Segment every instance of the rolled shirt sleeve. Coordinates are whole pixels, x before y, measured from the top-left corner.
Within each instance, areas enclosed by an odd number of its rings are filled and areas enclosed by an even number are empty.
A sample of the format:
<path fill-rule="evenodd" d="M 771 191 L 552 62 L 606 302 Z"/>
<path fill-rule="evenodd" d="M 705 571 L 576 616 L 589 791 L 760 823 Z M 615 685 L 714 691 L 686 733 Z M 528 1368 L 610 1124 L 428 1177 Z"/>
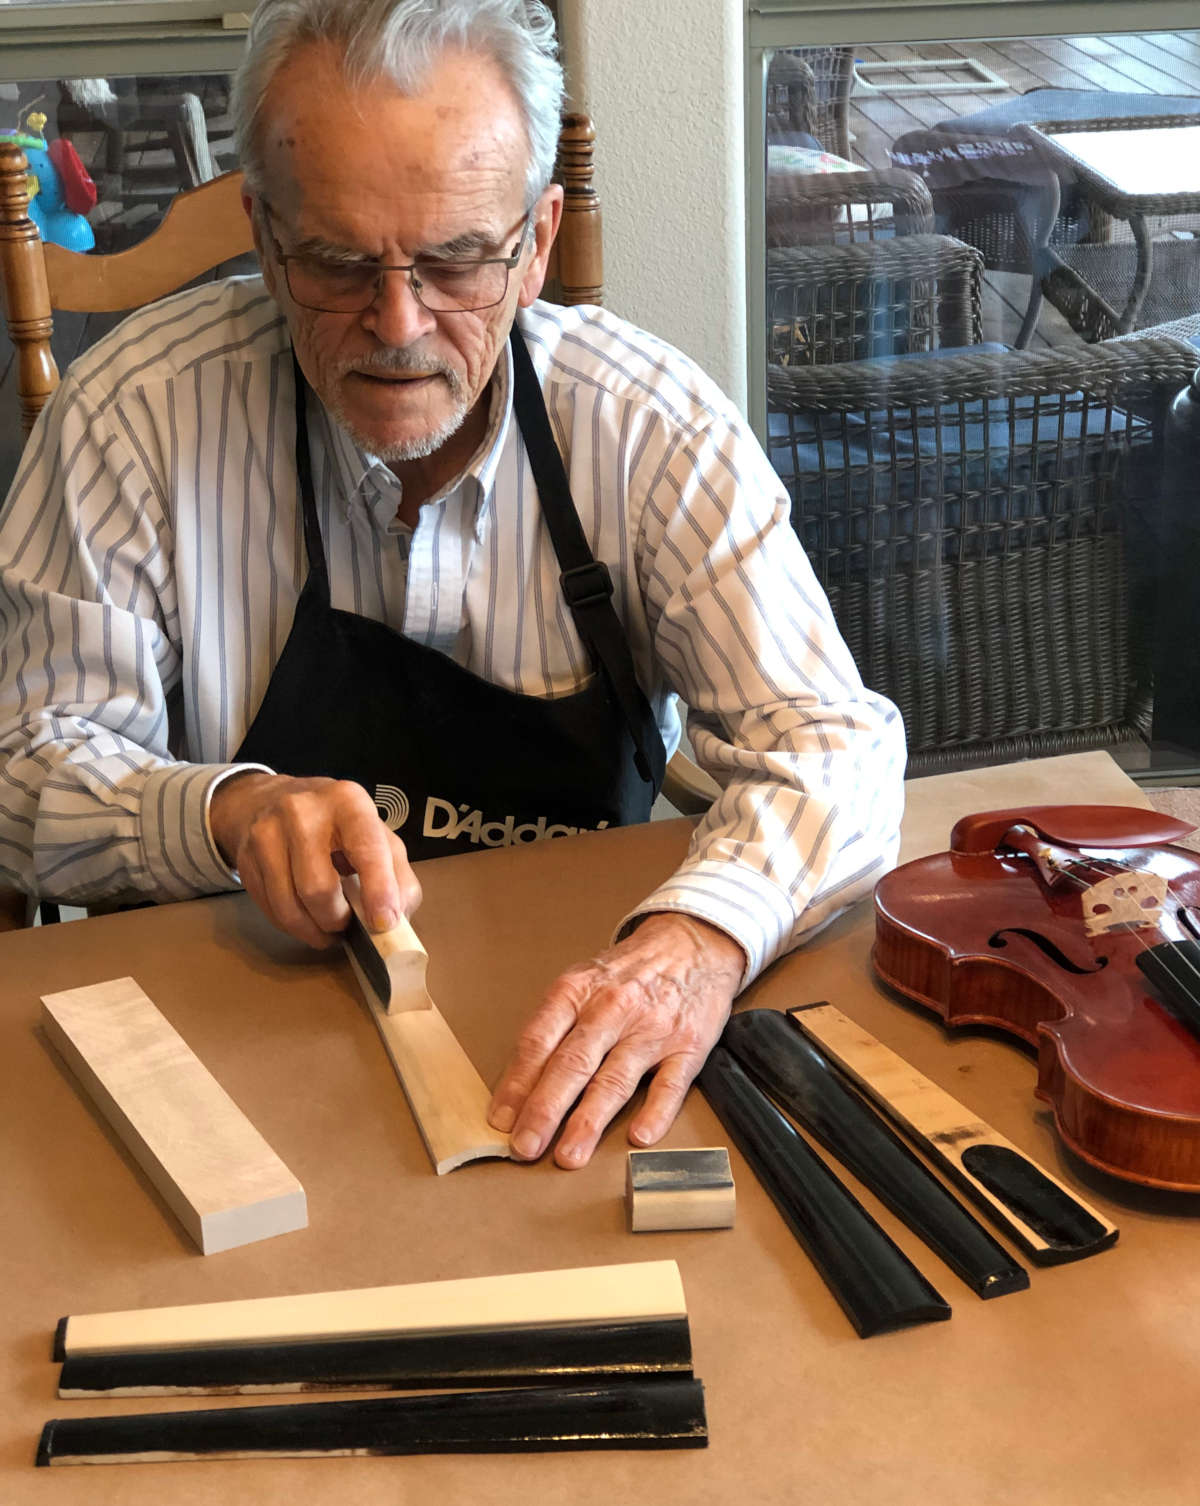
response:
<path fill-rule="evenodd" d="M 230 767 L 177 762 L 171 755 L 171 708 L 181 678 L 181 648 L 174 636 L 173 537 L 162 486 L 136 449 L 104 426 L 68 375 L 41 418 L 4 511 L 0 536 L 0 757 L 0 877 L 32 894 L 81 902 L 177 898 L 238 887 L 212 840 L 207 818 L 211 792 Z"/>
<path fill-rule="evenodd" d="M 869 891 L 896 859 L 903 806 L 904 738 L 901 716 L 889 700 L 866 690 L 790 523 L 788 498 L 753 437 L 732 413 L 681 439 L 647 497 L 642 517 L 642 573 L 653 652 L 689 709 L 688 730 L 697 761 L 717 782 L 722 792 L 697 827 L 684 864 L 624 921 L 653 911 L 676 910 L 705 919 L 737 939 L 748 955 L 747 981 Z"/>

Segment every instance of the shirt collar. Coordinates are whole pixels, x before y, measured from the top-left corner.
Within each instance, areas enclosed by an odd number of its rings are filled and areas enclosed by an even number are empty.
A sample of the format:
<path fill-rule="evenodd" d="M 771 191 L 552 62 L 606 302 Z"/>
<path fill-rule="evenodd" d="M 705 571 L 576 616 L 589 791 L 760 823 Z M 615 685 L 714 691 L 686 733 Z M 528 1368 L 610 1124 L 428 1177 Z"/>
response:
<path fill-rule="evenodd" d="M 360 498 L 371 513 L 378 527 L 392 530 L 402 494 L 402 486 L 384 461 L 359 447 L 335 419 L 323 403 L 319 403 L 323 445 L 334 471 L 335 491 L 347 519 Z M 466 468 L 429 501 L 435 503 L 466 485 L 476 492 L 475 533 L 477 541 L 483 537 L 500 458 L 513 420 L 513 367 L 511 345 L 505 340 L 485 396 L 490 406 L 488 427 L 479 446 Z"/>

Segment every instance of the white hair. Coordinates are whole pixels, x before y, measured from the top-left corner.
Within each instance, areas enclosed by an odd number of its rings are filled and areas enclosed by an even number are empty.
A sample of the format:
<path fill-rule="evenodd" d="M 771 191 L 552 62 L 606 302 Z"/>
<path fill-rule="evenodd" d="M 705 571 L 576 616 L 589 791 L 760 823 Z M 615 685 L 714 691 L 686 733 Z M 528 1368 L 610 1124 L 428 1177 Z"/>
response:
<path fill-rule="evenodd" d="M 265 98 L 274 75 L 296 49 L 313 41 L 330 41 L 339 48 L 348 81 L 358 85 L 383 76 L 392 80 L 404 95 L 418 94 L 435 60 L 449 47 L 490 56 L 500 69 L 520 105 L 531 150 L 526 175 L 527 204 L 532 205 L 550 182 L 555 162 L 563 95 L 563 74 L 558 58 L 553 18 L 541 0 L 261 0 L 252 17 L 245 54 L 233 87 L 232 112 L 241 165 L 250 188 L 260 194 L 264 186 L 258 132 Z"/>

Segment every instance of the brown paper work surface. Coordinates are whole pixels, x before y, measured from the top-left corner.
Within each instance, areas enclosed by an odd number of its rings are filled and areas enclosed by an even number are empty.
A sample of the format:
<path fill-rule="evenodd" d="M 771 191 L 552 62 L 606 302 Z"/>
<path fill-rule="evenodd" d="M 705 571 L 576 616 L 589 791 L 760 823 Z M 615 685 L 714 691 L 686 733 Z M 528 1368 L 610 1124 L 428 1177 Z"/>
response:
<path fill-rule="evenodd" d="M 755 983 L 744 1002 L 778 1008 L 828 998 L 1094 1202 L 1122 1228 L 1116 1248 L 1078 1264 L 1031 1270 L 1031 1290 L 983 1303 L 867 1193 L 866 1205 L 954 1307 L 950 1322 L 860 1341 L 736 1151 L 737 1221 L 733 1230 L 629 1235 L 622 1202 L 627 1116 L 620 1118 L 585 1171 L 484 1161 L 436 1178 L 341 952 L 316 955 L 276 934 L 243 897 L 225 897 L 2 936 L 0 1108 L 5 1156 L 0 1183 L 0 1502 L 195 1506 L 233 1501 L 265 1505 L 610 1506 L 621 1502 L 937 1506 L 1182 1506 L 1200 1479 L 1200 1231 L 1194 1202 L 1112 1184 L 1063 1155 L 1033 1095 L 1033 1060 L 1000 1039 L 944 1030 L 933 1018 L 886 997 L 870 975 L 871 909 L 863 905 Z M 60 1402 L 49 1347 L 60 1315 L 665 1257 L 679 1261 L 690 1311 L 697 1374 L 706 1384 L 711 1443 L 706 1451 L 142 1464 L 34 1470 L 37 1435 L 48 1417 L 198 1407 L 206 1400 Z M 197 1253 L 40 1036 L 39 995 L 131 973 L 307 1189 L 309 1228 L 205 1258 Z M 518 1025 L 558 970 L 605 944 L 613 924 L 678 862 L 690 823 L 675 821 L 422 864 L 425 900 L 416 925 L 429 951 L 429 990 L 487 1081 L 496 1080 Z M 1087 754 L 911 783 L 904 857 L 944 847 L 953 820 L 969 810 L 1057 801 L 1148 803 L 1104 754 Z M 708 1105 L 693 1092 L 666 1145 L 681 1147 L 729 1143 Z"/>

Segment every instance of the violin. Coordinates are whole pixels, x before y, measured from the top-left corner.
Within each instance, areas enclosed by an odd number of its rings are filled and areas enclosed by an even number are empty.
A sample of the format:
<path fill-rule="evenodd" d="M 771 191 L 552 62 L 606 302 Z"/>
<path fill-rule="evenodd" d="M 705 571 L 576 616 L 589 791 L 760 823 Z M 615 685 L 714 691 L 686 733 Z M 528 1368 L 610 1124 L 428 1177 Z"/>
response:
<path fill-rule="evenodd" d="M 1122 807 L 1045 806 L 977 813 L 954 825 L 949 851 L 904 864 L 880 881 L 876 891 L 876 938 L 872 959 L 879 978 L 909 998 L 936 1011 L 949 1026 L 987 1025 L 1009 1033 L 1038 1050 L 1037 1096 L 1051 1107 L 1058 1133 L 1076 1156 L 1117 1177 L 1154 1187 L 1200 1193 L 1200 854 L 1172 845 L 1195 828 L 1159 813 Z"/>

